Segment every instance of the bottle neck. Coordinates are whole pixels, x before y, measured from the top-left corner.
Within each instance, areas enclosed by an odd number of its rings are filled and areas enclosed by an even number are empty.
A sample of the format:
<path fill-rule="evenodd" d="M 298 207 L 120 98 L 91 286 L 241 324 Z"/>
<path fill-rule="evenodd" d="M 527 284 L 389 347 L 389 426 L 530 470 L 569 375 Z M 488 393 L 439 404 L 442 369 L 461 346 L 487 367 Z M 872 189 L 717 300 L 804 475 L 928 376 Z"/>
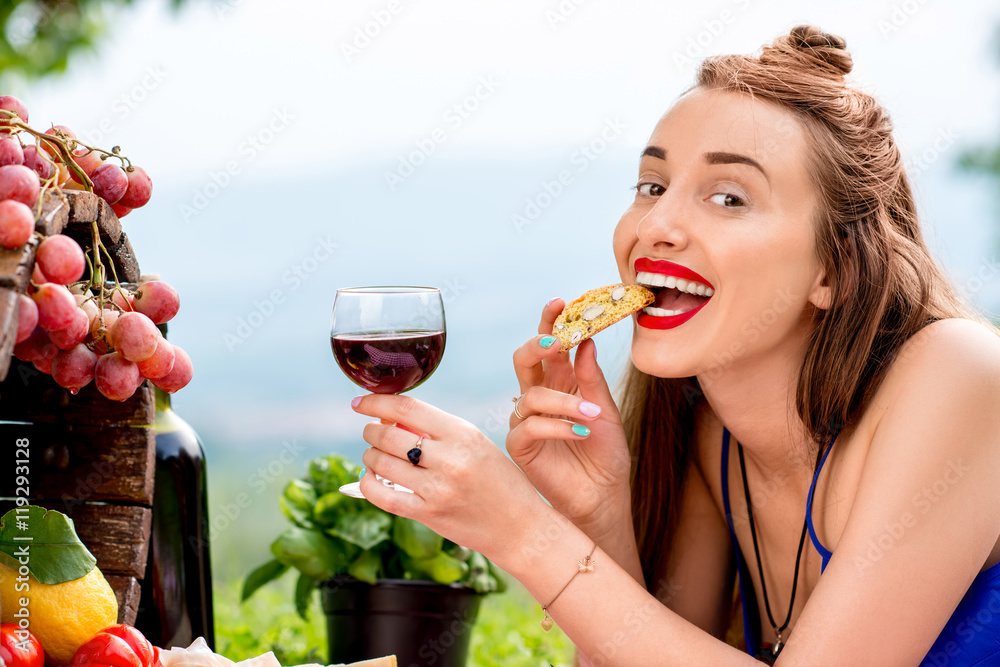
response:
<path fill-rule="evenodd" d="M 155 408 L 157 412 L 171 410 L 171 395 L 167 392 L 157 387 L 154 387 L 155 397 Z"/>
<path fill-rule="evenodd" d="M 155 395 L 155 421 L 154 425 L 155 431 L 159 434 L 167 433 L 177 430 L 184 423 L 171 408 L 171 395 L 161 389 L 154 387 Z"/>

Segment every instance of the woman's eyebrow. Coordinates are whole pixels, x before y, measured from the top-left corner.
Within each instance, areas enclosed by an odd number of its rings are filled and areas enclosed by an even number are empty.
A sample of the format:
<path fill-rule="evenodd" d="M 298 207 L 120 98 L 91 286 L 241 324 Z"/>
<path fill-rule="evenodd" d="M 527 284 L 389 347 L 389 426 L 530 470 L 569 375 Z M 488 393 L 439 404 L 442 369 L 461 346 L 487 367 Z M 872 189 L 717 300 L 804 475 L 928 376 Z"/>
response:
<path fill-rule="evenodd" d="M 665 160 L 666 152 L 662 149 L 653 145 L 649 145 L 642 152 L 640 157 L 650 156 L 658 159 Z"/>
<path fill-rule="evenodd" d="M 753 167 L 759 170 L 769 182 L 769 176 L 764 168 L 755 160 L 747 156 L 740 154 L 725 152 L 708 152 L 703 155 L 706 163 L 711 165 L 728 164 L 745 164 Z"/>

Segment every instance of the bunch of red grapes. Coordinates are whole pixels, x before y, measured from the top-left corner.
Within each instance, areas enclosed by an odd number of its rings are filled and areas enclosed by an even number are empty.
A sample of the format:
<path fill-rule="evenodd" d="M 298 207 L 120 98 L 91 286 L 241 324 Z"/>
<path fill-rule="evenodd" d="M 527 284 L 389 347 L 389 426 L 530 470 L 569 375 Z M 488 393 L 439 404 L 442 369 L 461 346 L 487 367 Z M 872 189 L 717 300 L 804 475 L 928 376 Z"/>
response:
<path fill-rule="evenodd" d="M 93 380 L 101 394 L 112 400 L 126 401 L 147 378 L 157 387 L 172 394 L 187 385 L 193 376 L 192 362 L 184 349 L 165 340 L 156 325 L 168 322 L 179 310 L 179 295 L 167 282 L 157 281 L 142 282 L 134 293 L 120 287 L 105 308 L 99 308 L 96 296 L 85 293 L 76 293 L 67 286 L 65 276 L 83 273 L 83 254 L 78 244 L 68 237 L 60 235 L 48 238 L 39 245 L 31 296 L 19 295 L 18 327 L 14 356 L 33 365 L 40 371 L 51 374 L 56 383 L 75 394 Z"/>
<path fill-rule="evenodd" d="M 134 292 L 116 283 L 111 289 L 104 284 L 103 266 L 93 265 L 90 280 L 81 280 L 87 267 L 84 251 L 74 239 L 61 234 L 45 238 L 39 243 L 28 293 L 19 295 L 14 357 L 29 362 L 74 394 L 93 380 L 99 392 L 109 399 L 123 401 L 131 397 L 146 379 L 170 394 L 190 383 L 193 373 L 191 359 L 181 348 L 166 341 L 158 327 L 173 318 L 179 308 L 179 295 L 168 283 L 156 280 L 141 283 Z M 35 235 L 35 207 L 42 191 L 51 187 L 86 189 L 88 179 L 95 193 L 105 199 L 120 217 L 150 201 L 151 181 L 145 172 L 112 153 L 77 146 L 70 130 L 57 126 L 44 133 L 59 138 L 59 144 L 36 137 L 36 145 L 24 146 L 18 136 L 21 129 L 5 114 L 0 114 L 0 246 L 18 249 Z M 0 95 L 0 110 L 14 111 L 19 121 L 27 122 L 28 112 L 17 98 Z M 82 178 L 65 160 L 66 154 L 87 178 Z M 116 157 L 126 168 L 104 161 L 108 157 Z"/>
<path fill-rule="evenodd" d="M 89 189 L 109 203 L 119 218 L 150 201 L 152 185 L 150 178 L 143 169 L 118 156 L 116 148 L 109 152 L 84 146 L 66 126 L 53 126 L 43 134 L 16 125 L 8 114 L 0 113 L 0 247 L 18 248 L 30 239 L 34 229 L 34 210 L 42 188 L 52 186 L 73 190 Z M 13 112 L 22 123 L 28 123 L 28 113 L 23 103 L 14 96 L 0 96 L 0 110 Z M 34 137 L 34 144 L 24 145 L 21 138 L 26 132 Z M 116 164 L 108 158 L 116 160 L 121 164 Z"/>

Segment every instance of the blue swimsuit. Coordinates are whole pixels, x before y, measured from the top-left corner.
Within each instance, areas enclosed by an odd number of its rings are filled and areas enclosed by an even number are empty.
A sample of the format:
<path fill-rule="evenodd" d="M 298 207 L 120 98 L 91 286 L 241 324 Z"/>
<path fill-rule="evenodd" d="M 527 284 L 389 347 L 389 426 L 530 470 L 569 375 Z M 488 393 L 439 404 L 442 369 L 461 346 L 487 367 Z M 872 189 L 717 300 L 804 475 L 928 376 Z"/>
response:
<path fill-rule="evenodd" d="M 1000 664 L 1000 562 L 977 575 L 922 663 L 920 667 L 985 667 Z M 724 428 L 721 465 L 723 502 L 737 561 L 743 616 L 745 639 L 750 656 L 756 654 L 760 640 L 761 619 L 748 568 L 737 543 L 730 507 L 728 487 L 728 470 L 730 433 Z M 807 522 L 811 541 L 822 558 L 822 570 L 826 567 L 832 555 L 820 542 L 813 527 L 812 504 L 816 483 L 831 448 L 827 448 L 814 474 L 807 501 Z"/>

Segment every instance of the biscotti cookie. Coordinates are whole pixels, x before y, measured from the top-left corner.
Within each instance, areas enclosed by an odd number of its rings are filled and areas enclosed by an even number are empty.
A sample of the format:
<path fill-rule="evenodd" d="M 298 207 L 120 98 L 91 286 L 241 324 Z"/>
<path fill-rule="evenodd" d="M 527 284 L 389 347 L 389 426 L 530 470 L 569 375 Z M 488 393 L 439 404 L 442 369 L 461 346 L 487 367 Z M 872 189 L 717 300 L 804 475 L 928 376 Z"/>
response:
<path fill-rule="evenodd" d="M 565 352 L 603 329 L 653 303 L 655 299 L 654 293 L 642 286 L 633 284 L 617 284 L 591 290 L 566 305 L 554 322 L 552 334 L 561 340 L 560 351 Z"/>

